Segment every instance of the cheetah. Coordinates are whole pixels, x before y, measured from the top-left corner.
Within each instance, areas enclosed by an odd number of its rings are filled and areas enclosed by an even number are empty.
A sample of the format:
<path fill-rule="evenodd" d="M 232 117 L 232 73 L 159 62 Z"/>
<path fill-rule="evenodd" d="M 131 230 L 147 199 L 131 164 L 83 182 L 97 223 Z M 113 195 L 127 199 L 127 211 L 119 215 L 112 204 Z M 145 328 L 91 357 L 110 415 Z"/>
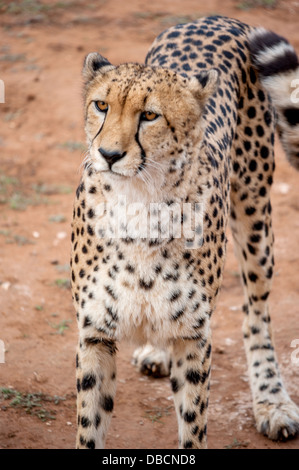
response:
<path fill-rule="evenodd" d="M 117 343 L 123 339 L 136 343 L 135 362 L 141 371 L 154 375 L 169 375 L 178 422 L 179 448 L 207 448 L 207 423 L 212 351 L 210 320 L 220 291 L 226 251 L 226 229 L 229 221 L 240 267 L 245 296 L 243 334 L 257 430 L 273 440 L 293 438 L 299 431 L 299 410 L 284 388 L 273 343 L 268 303 L 274 264 L 270 193 L 274 168 L 274 133 L 276 127 L 288 159 L 295 168 L 299 169 L 299 105 L 291 101 L 293 81 L 299 78 L 299 64 L 295 51 L 286 39 L 262 28 L 253 28 L 237 20 L 219 16 L 210 16 L 191 23 L 171 27 L 156 38 L 146 57 L 145 64 L 126 63 L 115 66 L 96 52 L 87 55 L 83 66 L 85 121 L 88 151 L 82 165 L 82 175 L 74 203 L 71 264 L 72 294 L 78 322 L 79 338 L 76 361 L 78 427 L 76 448 L 103 448 L 113 410 L 116 388 L 116 365 Z"/>

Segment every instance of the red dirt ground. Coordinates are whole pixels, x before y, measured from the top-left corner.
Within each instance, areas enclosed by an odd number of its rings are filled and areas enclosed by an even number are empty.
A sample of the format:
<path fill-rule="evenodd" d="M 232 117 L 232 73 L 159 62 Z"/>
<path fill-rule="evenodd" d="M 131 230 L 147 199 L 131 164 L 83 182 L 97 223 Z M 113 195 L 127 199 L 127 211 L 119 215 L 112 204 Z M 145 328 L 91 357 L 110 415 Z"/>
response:
<path fill-rule="evenodd" d="M 254 7 L 246 8 L 246 4 L 265 4 L 265 1 L 173 0 L 131 0 L 127 2 L 120 0 L 45 2 L 23 0 L 14 2 L 0 2 L 0 77 L 5 83 L 5 103 L 0 104 L 0 313 L 0 338 L 5 344 L 5 364 L 0 363 L 0 449 L 74 448 L 76 427 L 75 404 L 75 351 L 77 339 L 77 328 L 68 285 L 68 267 L 70 248 L 70 229 L 73 195 L 79 179 L 79 168 L 84 152 L 81 67 L 85 54 L 96 49 L 115 63 L 130 61 L 143 61 L 147 50 L 157 34 L 171 25 L 215 13 L 238 18 L 252 25 L 261 25 L 287 37 L 299 51 L 299 4 L 295 1 L 277 1 L 274 8 Z M 298 449 L 299 439 L 284 443 L 271 442 L 257 433 L 254 426 L 241 331 L 243 299 L 237 265 L 230 243 L 223 286 L 218 307 L 213 319 L 213 362 L 208 432 L 209 448 Z M 299 274 L 299 213 L 298 190 L 299 176 L 287 163 L 278 142 L 276 146 L 277 169 L 273 191 L 276 269 L 270 303 L 279 359 L 285 382 L 291 396 L 298 404 L 299 365 L 291 360 L 293 340 L 299 338 Z M 115 408 L 107 442 L 107 449 L 176 449 L 178 429 L 168 379 L 157 380 L 139 375 L 131 364 L 132 347 L 122 343 L 118 359 L 118 388 Z"/>

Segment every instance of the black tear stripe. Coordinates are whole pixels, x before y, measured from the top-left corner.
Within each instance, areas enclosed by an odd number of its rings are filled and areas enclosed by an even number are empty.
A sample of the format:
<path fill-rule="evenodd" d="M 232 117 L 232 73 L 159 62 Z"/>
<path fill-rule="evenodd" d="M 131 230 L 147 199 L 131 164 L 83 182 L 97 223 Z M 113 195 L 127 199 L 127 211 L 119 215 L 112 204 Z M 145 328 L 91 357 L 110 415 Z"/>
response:
<path fill-rule="evenodd" d="M 141 151 L 141 156 L 142 162 L 139 166 L 138 168 L 138 172 L 141 172 L 145 167 L 146 158 L 146 154 L 139 140 L 139 132 L 141 123 L 141 119 L 139 122 L 137 131 L 135 135 L 135 140 L 139 147 Z"/>
<path fill-rule="evenodd" d="M 107 114 L 106 112 L 105 115 L 104 120 L 99 130 L 95 136 L 92 140 L 92 145 L 93 143 L 96 138 L 101 132 L 105 123 Z"/>

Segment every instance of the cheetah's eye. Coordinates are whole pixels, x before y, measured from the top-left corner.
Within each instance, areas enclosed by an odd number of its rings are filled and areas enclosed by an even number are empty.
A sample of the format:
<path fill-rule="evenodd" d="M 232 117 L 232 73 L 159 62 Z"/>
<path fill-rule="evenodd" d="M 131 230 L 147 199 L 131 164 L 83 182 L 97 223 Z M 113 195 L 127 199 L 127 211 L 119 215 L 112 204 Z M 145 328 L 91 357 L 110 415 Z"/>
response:
<path fill-rule="evenodd" d="M 105 114 L 108 110 L 108 104 L 106 102 L 102 101 L 95 101 L 95 105 L 97 109 L 98 110 L 102 112 L 105 112 Z"/>
<path fill-rule="evenodd" d="M 141 120 L 148 121 L 152 121 L 159 117 L 159 115 L 153 112 L 149 111 L 144 111 L 141 115 Z"/>

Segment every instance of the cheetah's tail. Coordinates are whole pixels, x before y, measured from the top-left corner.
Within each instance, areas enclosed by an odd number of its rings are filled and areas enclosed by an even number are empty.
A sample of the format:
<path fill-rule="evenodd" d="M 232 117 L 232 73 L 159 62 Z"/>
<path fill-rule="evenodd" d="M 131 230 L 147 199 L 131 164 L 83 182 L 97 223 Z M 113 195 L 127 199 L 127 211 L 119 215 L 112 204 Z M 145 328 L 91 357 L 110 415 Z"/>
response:
<path fill-rule="evenodd" d="M 265 90 L 267 90 L 271 97 L 277 113 L 277 128 L 281 142 L 288 159 L 292 166 L 299 170 L 299 64 L 298 57 L 294 49 L 285 38 L 263 28 L 255 28 L 249 36 L 249 47 L 251 54 L 251 59 L 253 64 L 259 73 L 260 79 Z"/>

